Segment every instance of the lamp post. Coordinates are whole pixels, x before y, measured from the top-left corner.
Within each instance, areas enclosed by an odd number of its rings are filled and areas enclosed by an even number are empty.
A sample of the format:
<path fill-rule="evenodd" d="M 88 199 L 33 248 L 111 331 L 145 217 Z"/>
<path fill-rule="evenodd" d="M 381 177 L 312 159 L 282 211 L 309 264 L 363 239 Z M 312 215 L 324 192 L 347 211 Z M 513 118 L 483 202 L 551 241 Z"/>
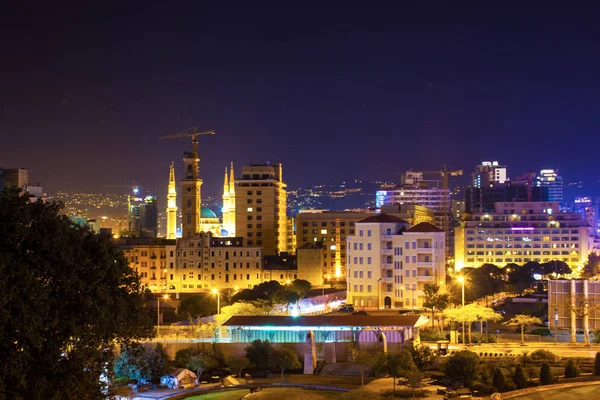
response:
<path fill-rule="evenodd" d="M 212 291 L 212 293 L 217 295 L 217 315 L 221 314 L 220 313 L 220 292 L 215 288 L 213 288 Z"/>
<path fill-rule="evenodd" d="M 157 298 L 157 327 L 158 325 L 157 333 L 160 333 L 160 300 L 161 296 L 159 295 Z M 170 295 L 166 294 L 162 296 L 164 300 L 166 300 L 170 297 L 168 296 Z"/>
<path fill-rule="evenodd" d="M 459 275 L 458 280 L 461 284 L 462 288 L 462 307 L 464 307 L 465 299 L 465 292 L 464 277 Z M 462 328 L 462 338 L 463 346 L 465 343 L 465 325 L 463 321 Z"/>

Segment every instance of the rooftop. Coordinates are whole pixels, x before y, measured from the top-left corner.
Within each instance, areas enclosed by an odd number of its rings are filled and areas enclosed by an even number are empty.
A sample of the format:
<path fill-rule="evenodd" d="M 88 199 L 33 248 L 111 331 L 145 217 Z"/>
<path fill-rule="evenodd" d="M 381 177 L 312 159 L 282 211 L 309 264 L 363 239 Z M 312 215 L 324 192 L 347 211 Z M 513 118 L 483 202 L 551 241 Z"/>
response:
<path fill-rule="evenodd" d="M 233 316 L 223 324 L 224 326 L 253 327 L 260 329 L 267 327 L 333 327 L 418 327 L 428 322 L 428 319 L 421 315 L 319 315 L 317 316 L 300 316 L 296 317 L 290 316 Z"/>
<path fill-rule="evenodd" d="M 434 232 L 443 232 L 442 230 L 431 224 L 427 222 L 422 222 L 408 229 L 406 232 L 410 233 L 411 232 L 429 233 Z"/>
<path fill-rule="evenodd" d="M 376 215 L 370 216 L 359 221 L 356 223 L 401 223 L 408 224 L 408 222 L 400 218 L 385 213 L 381 213 Z"/>

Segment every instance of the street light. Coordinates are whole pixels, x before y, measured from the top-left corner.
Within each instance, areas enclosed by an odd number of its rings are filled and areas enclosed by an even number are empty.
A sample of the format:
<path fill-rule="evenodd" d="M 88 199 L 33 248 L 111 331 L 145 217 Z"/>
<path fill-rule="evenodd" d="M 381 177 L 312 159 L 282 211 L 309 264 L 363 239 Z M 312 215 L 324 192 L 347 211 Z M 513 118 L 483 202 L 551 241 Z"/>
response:
<path fill-rule="evenodd" d="M 462 289 L 462 307 L 464 307 L 465 299 L 465 281 L 463 276 L 460 276 L 456 279 L 461 283 Z M 463 321 L 462 328 L 462 338 L 463 346 L 465 343 L 465 325 Z"/>
<path fill-rule="evenodd" d="M 217 295 L 217 301 L 218 299 L 217 308 L 217 315 L 221 314 L 220 313 L 220 292 L 215 288 L 213 288 L 212 291 L 212 293 Z"/>
<path fill-rule="evenodd" d="M 159 295 L 157 298 L 157 324 L 158 328 L 157 332 L 159 333 L 160 327 L 160 300 L 161 296 Z M 166 294 L 161 297 L 165 300 L 165 301 L 169 299 L 169 295 L 167 294 Z"/>

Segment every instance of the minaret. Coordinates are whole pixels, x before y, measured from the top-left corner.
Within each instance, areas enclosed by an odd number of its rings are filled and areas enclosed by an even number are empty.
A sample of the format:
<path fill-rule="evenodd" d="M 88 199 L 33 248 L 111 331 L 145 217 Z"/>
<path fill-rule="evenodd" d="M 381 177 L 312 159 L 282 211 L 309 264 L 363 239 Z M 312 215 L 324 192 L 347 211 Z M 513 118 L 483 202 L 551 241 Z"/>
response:
<path fill-rule="evenodd" d="M 232 237 L 235 236 L 235 182 L 233 166 L 233 162 L 231 162 L 230 175 L 229 180 L 228 177 L 227 168 L 225 168 L 224 184 L 223 189 L 223 207 L 222 211 L 223 215 L 222 225 L 224 230 L 228 231 L 228 236 Z"/>
<path fill-rule="evenodd" d="M 172 163 L 170 167 L 170 172 L 168 188 L 167 201 L 167 207 L 166 211 L 167 219 L 167 230 L 166 239 L 176 239 L 176 232 L 177 210 L 177 197 L 175 177 L 174 164 Z"/>

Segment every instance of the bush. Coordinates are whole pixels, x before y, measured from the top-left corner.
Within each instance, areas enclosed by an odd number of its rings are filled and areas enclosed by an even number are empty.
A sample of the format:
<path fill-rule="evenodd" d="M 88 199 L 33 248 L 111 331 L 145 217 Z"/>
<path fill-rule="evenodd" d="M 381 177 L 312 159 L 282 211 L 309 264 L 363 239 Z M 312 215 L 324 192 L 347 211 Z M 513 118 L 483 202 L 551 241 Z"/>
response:
<path fill-rule="evenodd" d="M 538 329 L 531 330 L 528 334 L 544 336 L 550 336 L 551 332 L 550 333 L 550 329 L 546 328 L 536 328 Z"/>
<path fill-rule="evenodd" d="M 497 339 L 495 335 L 487 334 L 472 334 L 472 343 L 478 344 L 485 343 L 496 343 Z"/>
<path fill-rule="evenodd" d="M 499 368 L 495 368 L 494 371 L 493 375 L 492 386 L 496 387 L 497 388 L 499 392 L 503 392 L 507 391 L 507 386 L 505 377 L 501 369 Z"/>
<path fill-rule="evenodd" d="M 554 380 L 551 372 L 550 365 L 545 361 L 542 365 L 540 372 L 540 383 L 541 385 L 545 385 L 552 384 Z M 544 351 L 542 350 L 537 350 L 540 351 Z"/>
<path fill-rule="evenodd" d="M 454 380 L 462 382 L 468 388 L 477 377 L 479 371 L 480 357 L 475 353 L 467 350 L 463 350 L 455 353 L 450 356 L 445 366 L 445 372 L 447 377 Z"/>
<path fill-rule="evenodd" d="M 419 335 L 422 342 L 435 342 L 441 340 L 447 340 L 447 337 L 445 333 L 442 333 L 437 330 L 429 329 L 424 329 L 420 331 Z"/>
<path fill-rule="evenodd" d="M 565 368 L 565 372 L 564 374 L 565 378 L 573 378 L 579 376 L 580 374 L 579 368 L 575 364 L 574 360 L 569 360 Z"/>
<path fill-rule="evenodd" d="M 547 350 L 540 349 L 535 351 L 530 355 L 530 356 L 532 360 L 534 360 L 545 361 L 549 363 L 553 363 L 557 361 L 557 356 L 553 353 Z"/>
<path fill-rule="evenodd" d="M 513 381 L 517 388 L 518 389 L 526 388 L 528 386 L 528 382 L 524 372 L 521 366 L 517 364 L 513 377 Z"/>
<path fill-rule="evenodd" d="M 600 352 L 597 352 L 595 357 L 594 368 L 594 375 L 599 376 L 600 376 Z"/>
<path fill-rule="evenodd" d="M 406 350 L 411 354 L 414 363 L 418 369 L 422 371 L 427 369 L 437 360 L 437 356 L 436 352 L 429 347 L 424 345 L 415 345 L 414 343 L 410 343 Z"/>
<path fill-rule="evenodd" d="M 493 393 L 498 391 L 496 387 L 480 382 L 476 382 L 472 384 L 471 389 L 474 391 L 478 392 L 478 394 L 485 395 L 489 395 Z"/>

